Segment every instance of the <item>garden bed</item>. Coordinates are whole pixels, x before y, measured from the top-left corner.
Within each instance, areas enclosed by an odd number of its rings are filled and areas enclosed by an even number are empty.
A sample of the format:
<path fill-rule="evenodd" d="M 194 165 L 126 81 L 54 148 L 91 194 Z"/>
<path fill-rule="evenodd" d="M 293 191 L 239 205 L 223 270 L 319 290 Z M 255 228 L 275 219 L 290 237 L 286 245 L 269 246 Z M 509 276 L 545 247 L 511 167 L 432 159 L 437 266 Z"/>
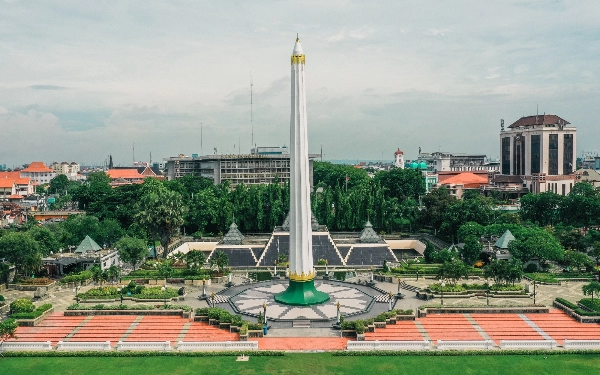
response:
<path fill-rule="evenodd" d="M 594 312 L 586 312 L 581 310 L 577 308 L 578 306 L 567 301 L 559 298 L 558 298 L 553 302 L 553 306 L 561 310 L 573 318 L 581 323 L 600 323 L 600 315 L 590 315 Z"/>
<path fill-rule="evenodd" d="M 46 317 L 54 312 L 54 307 L 52 307 L 45 311 L 39 316 L 33 319 L 15 319 L 15 320 L 19 326 L 23 326 L 30 327 L 36 326 L 46 318 Z"/>
<path fill-rule="evenodd" d="M 521 307 L 517 306 L 513 307 L 502 307 L 495 306 L 491 307 L 428 307 L 418 310 L 418 318 L 426 317 L 429 314 L 453 314 L 451 313 L 460 314 L 472 313 L 507 314 L 515 314 L 538 313 L 549 313 L 549 308 L 545 306 L 525 306 Z"/>

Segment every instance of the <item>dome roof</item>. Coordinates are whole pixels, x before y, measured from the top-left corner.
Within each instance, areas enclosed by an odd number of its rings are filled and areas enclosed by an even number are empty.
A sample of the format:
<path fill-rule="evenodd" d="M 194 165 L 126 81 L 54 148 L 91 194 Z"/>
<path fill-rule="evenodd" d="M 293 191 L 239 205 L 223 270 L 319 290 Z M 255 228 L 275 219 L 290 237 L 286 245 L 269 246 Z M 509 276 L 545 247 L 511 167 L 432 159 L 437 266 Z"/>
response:
<path fill-rule="evenodd" d="M 416 161 L 414 161 L 410 163 L 410 168 L 413 169 L 417 169 L 419 165 L 418 164 Z"/>
<path fill-rule="evenodd" d="M 419 165 L 419 168 L 422 169 L 426 169 L 428 168 L 427 164 L 423 161 L 421 161 Z"/>

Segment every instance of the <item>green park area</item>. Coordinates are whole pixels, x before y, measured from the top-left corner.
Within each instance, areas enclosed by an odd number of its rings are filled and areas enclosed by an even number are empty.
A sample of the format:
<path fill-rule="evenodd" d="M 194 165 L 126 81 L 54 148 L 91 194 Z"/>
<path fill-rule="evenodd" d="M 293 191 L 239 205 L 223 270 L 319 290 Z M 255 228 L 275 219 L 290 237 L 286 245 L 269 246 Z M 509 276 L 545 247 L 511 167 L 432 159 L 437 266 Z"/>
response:
<path fill-rule="evenodd" d="M 81 374 L 142 374 L 146 373 L 178 375 L 191 374 L 339 374 L 417 374 L 421 375 L 434 374 L 522 374 L 590 374 L 597 373 L 600 362 L 600 354 L 574 354 L 552 355 L 538 354 L 518 355 L 416 356 L 336 356 L 330 353 L 308 353 L 306 354 L 287 354 L 283 356 L 271 357 L 250 356 L 248 361 L 236 361 L 236 356 L 196 357 L 163 357 L 159 356 L 139 357 L 68 357 L 0 358 L 2 372 L 10 375 L 31 374 L 60 375 Z"/>

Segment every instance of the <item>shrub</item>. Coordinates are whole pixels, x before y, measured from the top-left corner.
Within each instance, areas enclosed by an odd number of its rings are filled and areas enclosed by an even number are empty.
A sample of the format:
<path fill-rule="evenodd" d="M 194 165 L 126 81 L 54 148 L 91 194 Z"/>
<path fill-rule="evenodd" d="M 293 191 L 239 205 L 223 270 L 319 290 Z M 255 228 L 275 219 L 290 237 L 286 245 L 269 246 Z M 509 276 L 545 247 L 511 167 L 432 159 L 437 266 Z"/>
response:
<path fill-rule="evenodd" d="M 254 272 L 250 272 L 249 274 L 249 277 L 257 281 L 267 281 L 272 279 L 272 276 L 270 272 L 268 271 L 258 271 Z"/>
<path fill-rule="evenodd" d="M 569 308 L 574 309 L 572 310 L 578 309 L 578 308 L 577 304 L 575 304 L 565 299 L 558 297 L 554 300 Z"/>
<path fill-rule="evenodd" d="M 600 312 L 600 300 L 596 299 L 586 298 L 579 300 L 579 303 L 592 310 L 596 312 Z"/>
<path fill-rule="evenodd" d="M 20 298 L 13 301 L 10 305 L 11 311 L 14 313 L 29 313 L 34 311 L 35 307 L 31 300 L 30 300 L 26 298 Z"/>
<path fill-rule="evenodd" d="M 82 271 L 77 273 L 73 273 L 66 276 L 61 279 L 61 283 L 79 282 L 88 280 L 92 278 L 93 277 L 93 273 L 91 271 L 87 270 L 86 271 Z"/>
<path fill-rule="evenodd" d="M 232 314 L 225 310 L 222 310 L 219 312 L 218 319 L 220 322 L 221 323 L 231 323 L 232 321 Z"/>
<path fill-rule="evenodd" d="M 5 299 L 3 295 L 0 295 L 0 302 L 6 301 L 5 300 Z"/>
<path fill-rule="evenodd" d="M 241 335 L 247 335 L 248 333 L 248 324 L 244 324 L 242 325 L 241 325 L 239 333 Z"/>
<path fill-rule="evenodd" d="M 552 283 L 557 283 L 559 282 L 555 277 L 553 274 L 547 273 L 541 273 L 537 272 L 539 273 L 526 273 L 525 275 L 532 279 L 533 280 L 541 282 Z"/>
<path fill-rule="evenodd" d="M 528 273 L 534 273 L 538 271 L 539 270 L 537 264 L 533 263 L 531 263 L 525 268 L 525 272 Z"/>
<path fill-rule="evenodd" d="M 44 277 L 40 277 L 42 278 L 33 278 L 25 279 L 25 280 L 21 282 L 21 284 L 28 285 L 46 285 L 50 284 L 54 282 L 54 280 Z"/>
<path fill-rule="evenodd" d="M 365 331 L 365 326 L 363 321 L 361 320 L 357 320 L 355 323 L 355 329 L 357 334 L 363 334 Z"/>
<path fill-rule="evenodd" d="M 247 325 L 249 330 L 262 330 L 263 328 L 263 324 L 255 323 L 248 323 Z"/>
<path fill-rule="evenodd" d="M 44 304 L 42 305 L 36 309 L 28 312 L 24 312 L 14 313 L 11 316 L 11 318 L 16 319 L 34 319 L 42 315 L 43 313 L 52 308 L 52 304 Z"/>
<path fill-rule="evenodd" d="M 231 321 L 231 325 L 241 327 L 244 323 L 244 321 L 242 319 L 241 315 L 233 315 Z"/>

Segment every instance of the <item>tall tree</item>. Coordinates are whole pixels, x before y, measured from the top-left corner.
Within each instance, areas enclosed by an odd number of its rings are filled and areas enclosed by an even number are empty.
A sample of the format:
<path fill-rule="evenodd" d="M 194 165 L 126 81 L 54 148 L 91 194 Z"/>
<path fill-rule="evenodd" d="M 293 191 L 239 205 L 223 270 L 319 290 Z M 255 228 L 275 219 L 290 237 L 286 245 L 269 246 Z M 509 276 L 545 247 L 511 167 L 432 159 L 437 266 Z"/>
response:
<path fill-rule="evenodd" d="M 138 206 L 138 212 L 135 217 L 137 223 L 146 230 L 148 237 L 158 240 L 163 248 L 162 257 L 166 258 L 169 252 L 168 247 L 172 238 L 178 231 L 184 222 L 183 217 L 187 209 L 183 204 L 182 198 L 180 194 L 169 190 L 162 184 L 158 181 L 153 179 L 147 179 L 144 183 L 145 192 L 140 199 Z"/>
<path fill-rule="evenodd" d="M 137 238 L 127 237 L 123 237 L 116 243 L 116 247 L 118 250 L 120 259 L 128 263 L 132 264 L 134 271 L 138 263 L 140 263 L 148 254 L 148 247 L 145 241 Z"/>
<path fill-rule="evenodd" d="M 0 238 L 0 258 L 6 258 L 9 262 L 14 264 L 23 272 L 27 275 L 32 271 L 36 270 L 41 264 L 41 254 L 39 244 L 28 233 L 22 232 L 13 232 L 5 235 Z"/>
<path fill-rule="evenodd" d="M 468 235 L 465 239 L 463 247 L 459 249 L 459 253 L 463 261 L 468 265 L 473 265 L 480 255 L 483 249 L 483 247 L 476 236 L 472 235 Z"/>
<path fill-rule="evenodd" d="M 50 180 L 48 191 L 51 194 L 59 194 L 61 195 L 66 194 L 68 186 L 69 186 L 69 180 L 66 175 L 62 174 L 57 175 L 57 176 Z"/>

